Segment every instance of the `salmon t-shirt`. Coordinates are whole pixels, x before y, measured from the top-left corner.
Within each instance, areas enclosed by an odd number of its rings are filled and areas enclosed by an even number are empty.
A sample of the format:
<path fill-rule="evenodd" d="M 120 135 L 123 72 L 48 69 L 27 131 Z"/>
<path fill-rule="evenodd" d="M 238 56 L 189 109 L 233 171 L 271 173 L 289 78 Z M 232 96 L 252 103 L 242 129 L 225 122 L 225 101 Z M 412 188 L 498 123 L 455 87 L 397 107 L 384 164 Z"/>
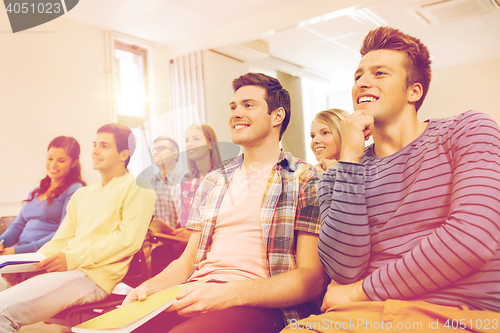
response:
<path fill-rule="evenodd" d="M 223 281 L 234 281 L 268 277 L 266 265 L 266 255 L 260 221 L 260 211 L 264 193 L 273 164 L 262 167 L 253 165 L 247 170 L 242 167 L 236 170 L 231 181 L 221 204 L 212 239 L 212 245 L 206 259 L 202 261 L 189 280 L 208 278 Z"/>

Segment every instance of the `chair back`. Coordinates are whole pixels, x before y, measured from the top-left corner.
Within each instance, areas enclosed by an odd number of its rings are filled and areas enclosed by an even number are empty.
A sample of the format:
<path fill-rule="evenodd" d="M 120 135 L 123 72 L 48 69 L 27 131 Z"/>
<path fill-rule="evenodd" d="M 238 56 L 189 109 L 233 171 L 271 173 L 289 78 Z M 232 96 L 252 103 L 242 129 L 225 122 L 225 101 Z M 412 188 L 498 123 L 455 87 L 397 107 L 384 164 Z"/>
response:
<path fill-rule="evenodd" d="M 4 233 L 9 226 L 13 223 L 16 217 L 17 216 L 3 216 L 5 217 L 0 217 L 0 235 Z"/>
<path fill-rule="evenodd" d="M 126 275 L 123 279 L 122 282 L 134 288 L 136 287 L 145 281 L 150 278 L 147 266 L 145 255 L 142 249 L 135 254 L 130 263 L 128 271 Z"/>

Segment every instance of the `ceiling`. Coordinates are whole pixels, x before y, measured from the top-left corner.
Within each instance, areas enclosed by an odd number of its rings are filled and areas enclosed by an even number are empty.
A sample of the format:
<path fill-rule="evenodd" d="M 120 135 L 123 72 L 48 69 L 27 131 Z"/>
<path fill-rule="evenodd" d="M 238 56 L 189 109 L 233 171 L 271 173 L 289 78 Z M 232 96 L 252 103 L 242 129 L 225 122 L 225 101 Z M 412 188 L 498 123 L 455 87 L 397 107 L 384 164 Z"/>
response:
<path fill-rule="evenodd" d="M 229 29 L 265 15 L 270 12 L 279 12 L 291 7 L 304 5 L 304 0 L 254 0 L 248 1 L 240 0 L 107 0 L 81 0 L 76 7 L 64 16 L 68 19 L 109 30 L 116 31 L 167 46 L 174 45 Z"/>
<path fill-rule="evenodd" d="M 369 30 L 381 25 L 390 25 L 421 39 L 430 50 L 434 68 L 455 66 L 496 59 L 500 59 L 500 8 L 493 5 L 494 0 L 429 0 L 335 1 L 346 4 L 333 11 L 326 1 L 310 0 L 306 4 L 305 0 L 181 0 L 84 0 L 65 15 L 68 19 L 141 38 L 170 47 L 176 47 L 194 41 L 206 41 L 203 46 L 238 59 L 286 71 L 292 74 L 312 76 L 345 83 L 344 79 L 351 79 L 360 58 L 358 50 L 363 38 Z M 273 26 L 271 21 L 266 31 L 266 22 L 274 18 L 281 23 Z M 243 32 L 236 37 L 229 32 L 236 29 Z M 245 24 L 251 29 L 241 30 Z M 213 36 L 226 36 L 216 40 Z M 429 3 L 437 3 L 437 6 L 428 6 Z M 353 3 L 358 7 L 347 7 Z M 337 88 L 344 89 L 344 83 Z"/>

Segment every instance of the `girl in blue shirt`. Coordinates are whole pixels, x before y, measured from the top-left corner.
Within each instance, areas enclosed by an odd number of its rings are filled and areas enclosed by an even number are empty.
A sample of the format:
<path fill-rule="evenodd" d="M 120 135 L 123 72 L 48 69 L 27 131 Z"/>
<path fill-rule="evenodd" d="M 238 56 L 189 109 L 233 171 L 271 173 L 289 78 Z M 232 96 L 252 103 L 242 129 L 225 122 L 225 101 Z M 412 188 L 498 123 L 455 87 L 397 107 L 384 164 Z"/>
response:
<path fill-rule="evenodd" d="M 74 192 L 79 188 L 86 185 L 81 176 L 81 167 L 79 162 L 80 148 L 78 142 L 72 137 L 58 136 L 49 143 L 46 164 L 47 176 L 40 181 L 39 187 L 35 188 L 24 201 L 20 212 L 12 224 L 0 237 L 0 255 L 35 252 L 44 244 L 51 239 L 65 215 L 66 211 L 66 206 Z"/>

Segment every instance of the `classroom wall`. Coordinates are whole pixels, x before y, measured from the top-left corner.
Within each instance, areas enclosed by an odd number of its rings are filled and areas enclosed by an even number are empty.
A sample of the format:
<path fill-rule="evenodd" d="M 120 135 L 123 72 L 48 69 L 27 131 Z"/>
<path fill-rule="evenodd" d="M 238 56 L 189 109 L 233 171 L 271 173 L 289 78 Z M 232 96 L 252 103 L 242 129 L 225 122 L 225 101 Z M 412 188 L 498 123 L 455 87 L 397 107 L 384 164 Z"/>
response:
<path fill-rule="evenodd" d="M 231 102 L 233 94 L 232 81 L 236 78 L 248 72 L 249 68 L 248 64 L 208 50 L 203 50 L 204 71 L 207 113 L 207 122 L 214 128 L 219 142 L 231 142 L 231 134 L 228 122 L 230 112 L 229 103 Z"/>
<path fill-rule="evenodd" d="M 20 203 L 45 175 L 46 148 L 51 139 L 59 135 L 66 135 L 75 137 L 81 145 L 81 161 L 84 179 L 91 183 L 100 180 L 99 174 L 92 169 L 91 151 L 93 139 L 99 126 L 116 120 L 110 108 L 108 93 L 111 75 L 106 65 L 106 43 L 104 30 L 62 19 L 57 19 L 25 32 L 13 34 L 9 33 L 1 34 L 2 48 L 0 55 L 0 110 L 1 114 L 0 129 L 0 155 L 2 159 L 0 166 L 0 216 L 17 214 L 20 208 Z M 154 87 L 157 113 L 168 112 L 168 61 L 165 47 L 158 46 L 154 49 L 153 64 Z M 0 11 L 0 31 L 10 31 L 10 26 L 5 12 Z"/>
<path fill-rule="evenodd" d="M 285 89 L 290 93 L 291 105 L 291 116 L 290 121 L 286 130 L 282 137 L 281 146 L 284 150 L 289 151 L 292 155 L 305 161 L 306 159 L 306 145 L 305 140 L 297 140 L 297 138 L 305 138 L 304 128 L 303 123 L 304 123 L 302 89 L 302 82 L 300 77 L 295 77 L 286 73 L 277 71 L 277 78 Z"/>
<path fill-rule="evenodd" d="M 0 57 L 0 105 L 0 157 L 0 216 L 18 214 L 20 203 L 45 174 L 45 154 L 47 145 L 51 139 L 58 135 L 72 135 L 79 141 L 82 147 L 81 158 L 84 178 L 89 182 L 99 181 L 99 174 L 92 170 L 91 153 L 93 136 L 100 125 L 114 120 L 109 101 L 110 75 L 106 61 L 106 34 L 104 30 L 59 18 L 25 32 L 15 34 L 5 33 L 0 35 L 3 43 Z M 500 90 L 500 83 L 494 74 L 500 72 L 500 60 L 496 60 L 468 65 L 434 70 L 430 91 L 419 115 L 420 120 L 453 115 L 473 108 L 490 114 L 500 124 L 500 111 L 496 104 L 495 98 Z M 231 136 L 227 121 L 229 114 L 228 104 L 232 97 L 231 83 L 233 79 L 249 71 L 249 65 L 207 50 L 204 55 L 208 121 L 215 129 L 220 141 L 230 142 Z M 154 113 L 158 115 L 169 111 L 169 48 L 157 45 L 153 51 L 153 65 Z M 0 11 L 0 31 L 10 31 L 6 13 Z"/>
<path fill-rule="evenodd" d="M 461 66 L 438 69 L 434 70 L 429 92 L 421 108 L 418 112 L 420 120 L 452 116 L 466 111 L 472 109 L 487 113 L 496 121 L 500 124 L 500 109 L 498 106 L 497 97 L 500 90 L 500 80 L 497 79 L 500 72 L 500 60 L 495 60 Z"/>

